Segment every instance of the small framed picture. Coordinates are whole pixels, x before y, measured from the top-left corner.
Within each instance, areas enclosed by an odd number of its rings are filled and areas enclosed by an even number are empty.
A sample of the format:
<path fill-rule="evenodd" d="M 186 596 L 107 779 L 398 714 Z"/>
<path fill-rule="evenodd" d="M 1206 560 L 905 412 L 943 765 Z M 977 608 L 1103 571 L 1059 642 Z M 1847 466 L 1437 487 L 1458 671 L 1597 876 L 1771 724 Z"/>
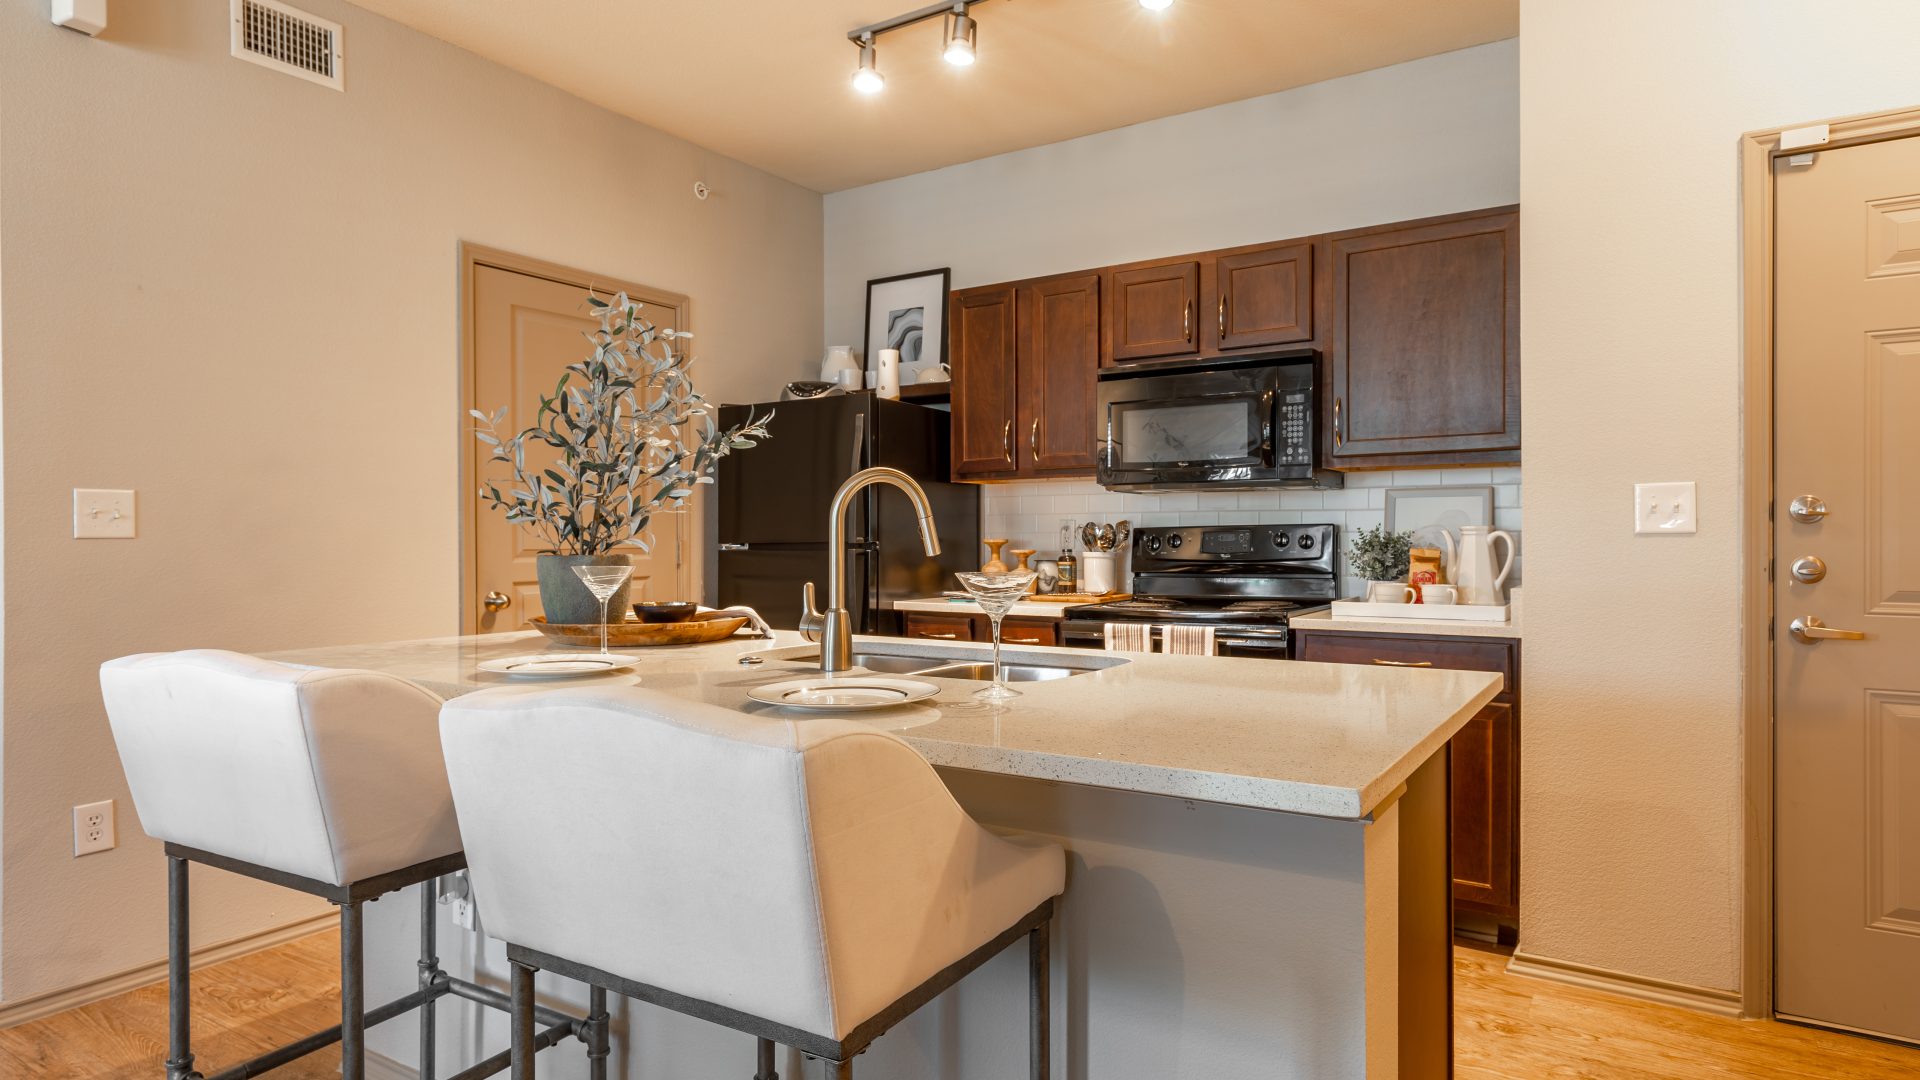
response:
<path fill-rule="evenodd" d="M 863 357 L 869 386 L 876 385 L 879 349 L 893 348 L 901 352 L 901 385 L 917 384 L 921 373 L 946 363 L 948 342 L 945 322 L 950 281 L 950 268 L 931 270 L 871 280 L 867 283 L 866 326 Z"/>
<path fill-rule="evenodd" d="M 1461 525 L 1491 525 L 1494 511 L 1494 488 L 1489 485 L 1389 488 L 1385 493 L 1384 526 L 1390 532 L 1413 531 L 1415 546 L 1436 546 L 1438 541 L 1431 531 L 1437 527 L 1457 531 Z"/>

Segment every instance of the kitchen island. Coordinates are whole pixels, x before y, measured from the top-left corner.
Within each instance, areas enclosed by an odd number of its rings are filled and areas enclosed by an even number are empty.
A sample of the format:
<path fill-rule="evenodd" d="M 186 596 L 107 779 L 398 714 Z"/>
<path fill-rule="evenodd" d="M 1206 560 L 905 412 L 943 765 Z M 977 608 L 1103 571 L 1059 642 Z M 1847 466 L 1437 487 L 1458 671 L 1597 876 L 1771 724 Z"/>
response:
<path fill-rule="evenodd" d="M 1070 677 L 1019 684 L 1025 695 L 1000 711 L 973 702 L 977 681 L 940 679 L 938 698 L 863 718 L 900 736 L 936 766 L 961 805 L 989 828 L 1047 836 L 1067 847 L 1070 873 L 1055 932 L 1054 1075 L 1079 1080 L 1447 1076 L 1451 1034 L 1445 744 L 1501 688 L 1498 674 L 1042 649 L 1009 649 L 1008 659 L 1096 668 Z M 856 1075 L 888 1080 L 1000 1080 L 1025 1074 L 1025 959 L 1013 949 L 896 1028 L 860 1059 Z M 813 647 L 786 633 L 701 646 L 644 650 L 636 672 L 601 677 L 785 721 L 806 716 L 750 702 L 750 687 L 807 673 Z M 752 1039 L 636 1003 L 620 1003 L 613 1014 L 628 1077 L 737 1078 L 752 1074 Z M 479 661 L 541 649 L 537 635 L 520 634 L 308 650 L 273 656 L 292 663 L 389 671 L 449 697 L 509 681 L 477 670 Z M 406 991 L 413 976 L 415 907 L 391 901 L 368 912 L 369 998 Z M 441 1068 L 465 1064 L 505 1045 L 502 1018 L 452 1002 L 441 1007 Z M 453 929 L 459 905 L 448 905 L 441 960 L 454 975 L 503 982 L 504 950 L 479 934 Z M 859 647 L 932 657 L 980 658 L 984 646 L 860 638 Z M 414 1036 L 403 1021 L 370 1032 L 371 1047 L 402 1065 L 414 1060 Z M 585 1076 L 576 1045 L 544 1053 L 542 1076 Z M 582 988 L 543 975 L 541 994 L 562 1005 L 584 1001 Z M 780 1071 L 792 1080 L 820 1069 L 792 1057 Z"/>

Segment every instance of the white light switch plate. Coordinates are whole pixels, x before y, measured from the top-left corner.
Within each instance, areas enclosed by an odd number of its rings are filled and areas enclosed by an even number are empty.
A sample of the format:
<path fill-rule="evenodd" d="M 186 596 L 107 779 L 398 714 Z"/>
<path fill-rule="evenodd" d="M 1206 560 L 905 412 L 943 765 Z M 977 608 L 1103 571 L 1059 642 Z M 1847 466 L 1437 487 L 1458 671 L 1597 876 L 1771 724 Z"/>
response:
<path fill-rule="evenodd" d="M 1654 535 L 1674 535 L 1693 534 L 1697 532 L 1696 504 L 1696 484 L 1689 482 L 1635 484 L 1635 534 Z"/>
<path fill-rule="evenodd" d="M 107 538 L 128 539 L 135 538 L 135 492 L 131 490 L 89 489 L 74 489 L 74 538 Z"/>

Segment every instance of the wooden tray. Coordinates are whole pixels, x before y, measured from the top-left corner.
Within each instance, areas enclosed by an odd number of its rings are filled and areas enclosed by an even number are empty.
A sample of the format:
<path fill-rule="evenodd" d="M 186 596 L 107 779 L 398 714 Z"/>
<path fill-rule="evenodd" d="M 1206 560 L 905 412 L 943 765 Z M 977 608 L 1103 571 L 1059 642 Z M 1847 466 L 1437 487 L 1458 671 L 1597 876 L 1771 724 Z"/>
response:
<path fill-rule="evenodd" d="M 750 622 L 747 618 L 718 612 L 701 612 L 684 621 L 672 623 L 648 623 L 633 621 L 608 625 L 608 647 L 623 648 L 696 644 L 724 640 Z M 556 644 L 597 649 L 600 645 L 601 627 L 597 624 L 570 625 L 546 623 L 543 617 L 535 617 L 529 623 Z"/>
<path fill-rule="evenodd" d="M 1104 594 L 1076 593 L 1066 593 L 1032 594 L 1022 597 L 1023 601 L 1030 601 L 1048 603 L 1082 604 L 1114 602 L 1132 599 L 1132 594 L 1117 592 Z"/>

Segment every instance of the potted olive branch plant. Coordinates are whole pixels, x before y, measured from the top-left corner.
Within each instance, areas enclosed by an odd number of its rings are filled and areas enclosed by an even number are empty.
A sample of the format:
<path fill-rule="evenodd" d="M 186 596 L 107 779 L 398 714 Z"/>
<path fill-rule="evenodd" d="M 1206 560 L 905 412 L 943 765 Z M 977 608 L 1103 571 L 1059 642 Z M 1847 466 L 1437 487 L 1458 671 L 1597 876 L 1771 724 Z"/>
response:
<path fill-rule="evenodd" d="M 1374 526 L 1351 536 L 1348 543 L 1347 560 L 1353 572 L 1369 583 L 1369 595 L 1373 592 L 1372 584 L 1384 582 L 1406 582 L 1410 567 L 1411 531 L 1389 532 L 1381 526 Z"/>
<path fill-rule="evenodd" d="M 692 359 L 674 346 L 691 333 L 658 328 L 640 316 L 641 305 L 620 293 L 608 301 L 592 295 L 588 301 L 601 325 L 585 334 L 593 350 L 584 360 L 568 366 L 550 396 L 542 396 L 533 425 L 511 435 L 498 430 L 508 413 L 505 406 L 490 414 L 473 409 L 477 438 L 491 449 L 490 463 L 507 466 L 505 478 L 484 480 L 479 497 L 540 540 L 537 568 L 544 617 L 556 624 L 598 623 L 601 605 L 573 573 L 573 566 L 630 563 L 630 549 L 651 550 L 650 526 L 655 514 L 682 510 L 698 484 L 711 484 L 717 461 L 734 451 L 749 449 L 768 436 L 772 412 L 725 431 L 716 427 L 711 406 L 695 391 L 688 370 Z M 607 611 L 625 613 L 630 601 L 625 583 L 610 600 Z M 551 464 L 530 463 L 529 456 L 554 457 L 538 448 L 558 452 Z"/>

